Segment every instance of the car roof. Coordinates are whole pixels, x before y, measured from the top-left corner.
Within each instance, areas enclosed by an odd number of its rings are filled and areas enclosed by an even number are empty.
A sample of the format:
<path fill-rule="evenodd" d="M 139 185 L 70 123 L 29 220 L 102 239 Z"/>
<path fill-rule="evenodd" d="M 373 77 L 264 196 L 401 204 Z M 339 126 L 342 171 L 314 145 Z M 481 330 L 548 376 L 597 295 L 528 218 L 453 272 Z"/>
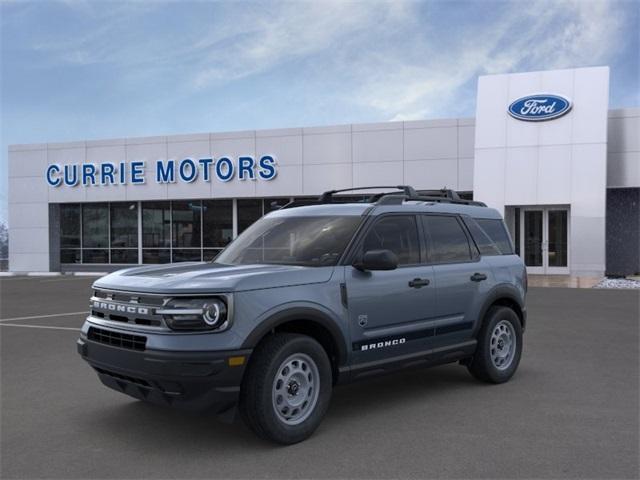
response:
<path fill-rule="evenodd" d="M 271 212 L 269 216 L 279 217 L 322 216 L 344 215 L 346 216 L 379 215 L 387 213 L 442 213 L 468 215 L 475 218 L 502 219 L 501 213 L 492 208 L 480 206 L 441 202 L 419 201 L 409 200 L 399 204 L 351 203 L 335 203 L 310 205 L 285 208 Z"/>

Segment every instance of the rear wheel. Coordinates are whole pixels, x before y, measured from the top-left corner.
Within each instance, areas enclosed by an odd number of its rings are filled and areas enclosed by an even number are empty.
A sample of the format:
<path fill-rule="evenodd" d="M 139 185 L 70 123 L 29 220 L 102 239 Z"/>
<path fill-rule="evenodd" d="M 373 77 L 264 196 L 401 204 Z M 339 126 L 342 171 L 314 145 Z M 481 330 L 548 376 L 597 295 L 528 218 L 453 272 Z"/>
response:
<path fill-rule="evenodd" d="M 297 443 L 309 437 L 319 425 L 328 407 L 332 389 L 332 378 L 330 361 L 322 346 L 312 338 L 303 335 L 288 333 L 279 333 L 268 337 L 257 347 L 253 354 L 243 381 L 240 402 L 240 411 L 244 421 L 253 431 L 263 438 L 283 444 Z"/>
<path fill-rule="evenodd" d="M 518 367 L 522 351 L 522 330 L 518 315 L 510 308 L 501 306 L 491 307 L 479 332 L 477 350 L 468 366 L 469 372 L 476 378 L 483 381 L 493 383 L 502 383 L 508 381 L 513 375 Z"/>

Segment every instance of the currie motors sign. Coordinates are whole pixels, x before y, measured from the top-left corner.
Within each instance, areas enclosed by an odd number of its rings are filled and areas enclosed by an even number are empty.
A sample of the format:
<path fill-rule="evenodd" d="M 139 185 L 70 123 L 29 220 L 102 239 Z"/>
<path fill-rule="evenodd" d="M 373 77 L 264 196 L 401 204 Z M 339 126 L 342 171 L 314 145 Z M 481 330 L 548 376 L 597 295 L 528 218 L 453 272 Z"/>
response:
<path fill-rule="evenodd" d="M 114 185 L 138 185 L 145 184 L 149 176 L 157 183 L 192 183 L 198 180 L 205 182 L 211 182 L 213 178 L 221 182 L 228 182 L 234 179 L 245 180 L 262 180 L 269 181 L 275 178 L 277 173 L 275 156 L 269 155 L 264 155 L 257 159 L 251 156 L 240 156 L 236 160 L 230 157 L 192 159 L 187 157 L 179 161 L 171 159 L 165 160 L 159 159 L 149 167 L 145 161 L 88 163 L 62 165 L 58 164 L 51 164 L 47 166 L 45 174 L 47 183 L 52 187 L 68 186 L 73 187 L 78 185 L 87 186 L 99 185 L 103 186 Z"/>
<path fill-rule="evenodd" d="M 509 105 L 508 111 L 511 116 L 519 120 L 528 121 L 542 121 L 554 119 L 563 116 L 571 110 L 572 104 L 570 100 L 560 95 L 548 94 L 536 94 L 526 96 L 518 99 Z"/>

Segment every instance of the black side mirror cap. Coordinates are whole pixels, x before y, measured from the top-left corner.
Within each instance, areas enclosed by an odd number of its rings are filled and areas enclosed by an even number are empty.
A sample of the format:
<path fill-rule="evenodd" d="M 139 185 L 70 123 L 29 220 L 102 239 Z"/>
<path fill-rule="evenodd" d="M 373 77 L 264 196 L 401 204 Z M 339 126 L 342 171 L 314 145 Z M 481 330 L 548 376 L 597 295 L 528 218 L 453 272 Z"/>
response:
<path fill-rule="evenodd" d="M 362 271 L 371 270 L 371 271 L 378 270 L 393 270 L 397 268 L 398 264 L 398 256 L 393 252 L 386 249 L 379 249 L 377 250 L 371 250 L 364 253 L 360 260 L 353 263 L 352 266 L 357 269 Z"/>

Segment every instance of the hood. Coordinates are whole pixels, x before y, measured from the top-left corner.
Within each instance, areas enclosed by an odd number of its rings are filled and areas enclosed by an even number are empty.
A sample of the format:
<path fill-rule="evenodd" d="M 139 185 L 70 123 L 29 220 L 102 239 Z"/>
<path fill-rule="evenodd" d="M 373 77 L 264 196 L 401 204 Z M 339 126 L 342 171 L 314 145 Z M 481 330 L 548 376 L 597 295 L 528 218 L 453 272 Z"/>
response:
<path fill-rule="evenodd" d="M 117 271 L 99 279 L 93 284 L 97 288 L 152 293 L 209 293 L 241 291 L 327 282 L 331 277 L 334 267 L 312 267 L 277 265 L 241 265 L 235 266 L 212 263 L 192 262 L 138 267 Z"/>

